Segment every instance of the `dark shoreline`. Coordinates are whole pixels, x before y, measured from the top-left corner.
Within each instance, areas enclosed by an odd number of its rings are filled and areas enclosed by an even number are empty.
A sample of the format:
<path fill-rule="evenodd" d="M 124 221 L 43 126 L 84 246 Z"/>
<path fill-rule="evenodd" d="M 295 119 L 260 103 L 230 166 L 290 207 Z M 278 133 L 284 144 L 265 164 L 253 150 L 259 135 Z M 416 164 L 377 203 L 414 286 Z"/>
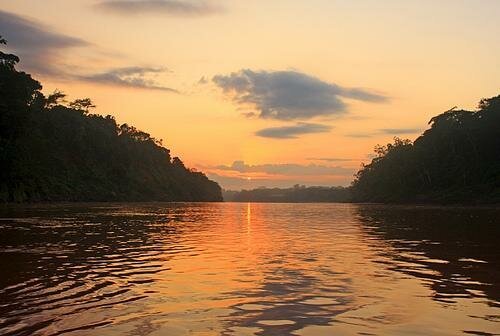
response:
<path fill-rule="evenodd" d="M 239 203 L 243 204 L 247 203 L 258 204 L 348 204 L 357 205 L 378 206 L 411 207 L 440 208 L 500 208 L 500 203 L 439 203 L 433 202 L 427 203 L 392 203 L 370 202 L 323 202 L 319 201 L 285 202 L 253 201 L 118 201 L 112 200 L 114 201 L 67 201 L 45 202 L 32 202 L 16 203 L 12 202 L 4 203 L 0 203 L 0 208 L 13 207 L 17 207 L 70 206 L 77 206 L 81 205 L 96 206 L 130 205 L 145 205 L 178 204 L 208 204 Z"/>

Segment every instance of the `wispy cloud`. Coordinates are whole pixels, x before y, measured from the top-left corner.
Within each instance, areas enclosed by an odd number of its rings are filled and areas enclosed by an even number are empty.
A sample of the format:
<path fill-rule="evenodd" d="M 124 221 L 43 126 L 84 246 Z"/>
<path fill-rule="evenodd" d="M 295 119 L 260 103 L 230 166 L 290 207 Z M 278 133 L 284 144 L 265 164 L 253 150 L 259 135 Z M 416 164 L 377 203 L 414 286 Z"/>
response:
<path fill-rule="evenodd" d="M 355 132 L 357 133 L 352 133 L 346 134 L 347 137 L 356 138 L 370 138 L 380 134 L 381 133 L 371 132 Z"/>
<path fill-rule="evenodd" d="M 128 87 L 171 92 L 178 93 L 177 90 L 157 84 L 154 80 L 149 78 L 148 76 L 164 72 L 166 70 L 162 68 L 144 67 L 125 67 L 108 70 L 101 73 L 79 76 L 82 80 L 95 83 L 109 85 Z"/>
<path fill-rule="evenodd" d="M 339 158 L 321 157 L 311 157 L 309 158 L 305 158 L 308 160 L 313 161 L 317 161 L 334 162 L 345 162 L 356 161 L 356 159 L 343 158 Z"/>
<path fill-rule="evenodd" d="M 225 189 L 247 189 L 256 188 L 261 186 L 274 187 L 289 187 L 296 184 L 329 186 L 338 185 L 348 185 L 352 179 L 353 175 L 357 169 L 353 167 L 345 167 L 336 165 L 288 163 L 268 163 L 251 165 L 241 161 L 235 161 L 229 165 L 206 166 L 202 167 L 209 177 L 220 183 Z"/>
<path fill-rule="evenodd" d="M 304 165 L 291 163 L 277 164 L 271 164 L 249 165 L 242 161 L 234 161 L 231 166 L 223 165 L 212 167 L 219 170 L 232 171 L 242 173 L 263 173 L 275 175 L 294 176 L 315 175 L 336 175 L 353 174 L 353 169 L 337 166 L 328 166 L 313 164 Z"/>
<path fill-rule="evenodd" d="M 422 129 L 420 128 L 386 128 L 382 129 L 379 129 L 379 132 L 385 134 L 393 135 L 406 134 L 413 134 L 422 132 Z"/>
<path fill-rule="evenodd" d="M 58 33 L 41 23 L 34 20 L 0 10 L 0 32 L 8 41 L 8 49 L 20 56 L 22 69 L 38 75 L 59 79 L 90 82 L 107 85 L 171 92 L 178 92 L 177 90 L 157 84 L 151 77 L 167 70 L 163 68 L 134 66 L 102 70 L 98 73 L 74 66 L 68 60 L 72 59 L 71 49 L 94 46 L 92 44 L 82 39 Z"/>
<path fill-rule="evenodd" d="M 417 134 L 422 132 L 422 128 L 382 128 L 384 129 L 380 129 L 369 132 L 362 132 L 346 134 L 346 136 L 356 138 L 368 138 L 376 136 L 385 135 L 402 135 Z"/>
<path fill-rule="evenodd" d="M 282 139 L 291 139 L 298 138 L 299 135 L 302 135 L 314 133 L 322 133 L 329 132 L 332 127 L 327 125 L 320 124 L 306 123 L 300 122 L 295 125 L 291 126 L 272 127 L 259 130 L 255 133 L 257 136 L 269 138 Z"/>
<path fill-rule="evenodd" d="M 288 188 L 293 186 L 296 184 L 312 186 L 335 186 L 342 185 L 346 186 L 349 185 L 353 175 L 343 176 L 336 176 L 322 177 L 318 179 L 313 176 L 306 176 L 297 178 L 293 177 L 275 178 L 270 177 L 266 178 L 258 178 L 249 180 L 244 177 L 227 176 L 215 173 L 208 173 L 207 176 L 211 179 L 217 181 L 224 189 L 231 190 L 251 189 L 265 186 L 266 187 L 271 187 Z"/>
<path fill-rule="evenodd" d="M 34 20 L 11 13 L 0 10 L 0 32 L 8 41 L 8 47 L 14 51 L 21 59 L 23 67 L 28 70 L 39 74 L 46 75 L 57 76 L 60 72 L 56 65 L 65 62 L 65 57 L 64 52 L 71 48 L 90 46 L 90 43 L 82 39 L 69 36 L 57 32 Z"/>
<path fill-rule="evenodd" d="M 95 7 L 101 10 L 112 13 L 124 15 L 157 14 L 173 16 L 187 16 L 193 17 L 210 15 L 223 11 L 223 8 L 214 4 L 210 1 L 196 0 L 141 0 L 105 0 L 97 3 Z"/>
<path fill-rule="evenodd" d="M 387 102 L 387 97 L 365 89 L 343 87 L 333 83 L 326 82 L 307 74 L 295 71 L 254 71 L 247 68 L 227 75 L 216 75 L 212 80 L 219 87 L 237 104 L 254 107 L 259 117 L 283 120 L 299 120 L 322 116 L 327 116 L 343 114 L 348 110 L 343 98 L 352 99 L 369 102 Z"/>

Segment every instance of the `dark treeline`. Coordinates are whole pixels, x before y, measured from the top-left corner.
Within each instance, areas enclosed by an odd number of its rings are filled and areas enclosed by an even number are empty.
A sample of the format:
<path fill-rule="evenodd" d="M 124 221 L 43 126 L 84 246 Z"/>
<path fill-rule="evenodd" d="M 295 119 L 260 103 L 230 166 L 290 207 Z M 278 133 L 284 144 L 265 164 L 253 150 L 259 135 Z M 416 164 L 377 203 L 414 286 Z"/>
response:
<path fill-rule="evenodd" d="M 452 109 L 431 119 L 429 129 L 413 142 L 407 139 L 395 138 L 393 143 L 375 147 L 376 157 L 357 172 L 351 186 L 346 188 L 306 187 L 283 189 L 272 189 L 264 188 L 225 193 L 227 200 L 265 202 L 344 202 L 423 203 L 500 203 L 500 96 L 481 100 L 477 111 L 471 111 Z"/>
<path fill-rule="evenodd" d="M 376 147 L 375 151 L 377 155 L 370 164 L 364 166 L 356 175 L 352 187 L 354 201 L 373 202 L 433 202 L 448 203 L 465 202 L 469 203 L 482 202 L 500 202 L 500 96 L 488 99 L 481 100 L 477 111 L 471 111 L 452 109 L 431 119 L 430 123 L 431 127 L 413 142 L 396 138 L 394 143 Z"/>
<path fill-rule="evenodd" d="M 118 125 L 112 115 L 104 116 L 88 113 L 94 106 L 89 98 L 80 99 L 64 104 L 64 94 L 57 92 L 46 97 L 41 91 L 42 86 L 27 73 L 16 70 L 15 66 L 19 61 L 17 56 L 0 51 L 0 202 L 70 201 L 222 201 L 221 189 L 218 184 L 208 179 L 204 174 L 186 168 L 179 158 L 170 156 L 169 150 L 161 146 L 161 142 L 146 133 L 126 124 Z M 5 44 L 5 40 L 0 37 L 0 44 Z"/>
<path fill-rule="evenodd" d="M 93 114 L 89 111 L 95 107 L 90 99 L 85 98 L 66 103 L 64 93 L 56 92 L 46 97 L 41 91 L 41 84 L 26 73 L 16 70 L 15 65 L 20 61 L 16 55 L 0 52 L 0 201 L 9 202 L 40 201 L 127 201 L 155 200 L 176 201 L 217 201 L 222 199 L 220 187 L 201 173 L 187 169 L 179 158 L 170 156 L 170 152 L 157 140 L 148 134 L 126 124 L 118 125 L 113 117 Z M 393 143 L 375 147 L 376 157 L 357 172 L 351 187 L 308 187 L 296 186 L 288 189 L 264 188 L 226 193 L 226 200 L 274 202 L 432 202 L 449 203 L 500 202 L 500 96 L 481 100 L 477 111 L 452 109 L 431 119 L 430 128 L 414 141 L 396 138 Z M 6 41 L 0 37 L 0 45 Z"/>
<path fill-rule="evenodd" d="M 239 192 L 229 191 L 224 191 L 224 201 L 245 202 L 282 202 L 286 203 L 303 202 L 348 202 L 351 198 L 351 193 L 350 188 L 336 187 L 328 187 L 314 186 L 308 187 L 301 185 L 296 185 L 291 188 L 259 188 L 251 190 L 243 190 Z"/>

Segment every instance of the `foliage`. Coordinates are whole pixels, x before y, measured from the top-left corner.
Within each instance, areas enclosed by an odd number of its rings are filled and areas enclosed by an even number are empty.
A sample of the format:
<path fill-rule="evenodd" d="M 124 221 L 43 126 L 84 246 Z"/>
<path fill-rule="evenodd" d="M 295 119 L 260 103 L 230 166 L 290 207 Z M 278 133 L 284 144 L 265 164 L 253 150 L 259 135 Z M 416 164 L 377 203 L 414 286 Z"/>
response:
<path fill-rule="evenodd" d="M 96 107 L 93 103 L 90 98 L 84 98 L 82 99 L 77 99 L 69 103 L 69 107 L 76 110 L 79 110 L 86 114 L 90 111 L 88 110 Z"/>
<path fill-rule="evenodd" d="M 245 202 L 283 202 L 287 203 L 302 202 L 346 202 L 350 200 L 350 192 L 349 188 L 337 187 L 326 187 L 316 186 L 308 187 L 300 185 L 296 185 L 291 188 L 259 188 L 251 190 L 243 190 L 239 192 L 224 191 L 224 198 L 226 201 Z"/>
<path fill-rule="evenodd" d="M 169 150 L 161 146 L 161 142 L 128 124 L 118 125 L 112 115 L 104 116 L 87 113 L 95 106 L 89 98 L 75 100 L 67 106 L 63 105 L 64 93 L 57 91 L 47 97 L 41 93 L 41 85 L 28 74 L 16 70 L 17 56 L 0 53 L 0 201 L 8 202 L 65 201 L 141 201 L 151 200 L 166 201 L 222 201 L 220 186 L 199 172 L 194 172 L 185 167 L 179 158 L 171 158 Z M 4 42 L 0 35 L 0 42 Z"/>
<path fill-rule="evenodd" d="M 364 166 L 356 175 L 352 185 L 354 200 L 376 202 L 465 202 L 469 203 L 480 202 L 500 202 L 500 96 L 481 100 L 477 111 L 471 111 L 452 109 L 432 118 L 429 123 L 432 126 L 413 142 L 396 138 L 393 144 L 375 147 L 376 156 L 370 164 Z"/>

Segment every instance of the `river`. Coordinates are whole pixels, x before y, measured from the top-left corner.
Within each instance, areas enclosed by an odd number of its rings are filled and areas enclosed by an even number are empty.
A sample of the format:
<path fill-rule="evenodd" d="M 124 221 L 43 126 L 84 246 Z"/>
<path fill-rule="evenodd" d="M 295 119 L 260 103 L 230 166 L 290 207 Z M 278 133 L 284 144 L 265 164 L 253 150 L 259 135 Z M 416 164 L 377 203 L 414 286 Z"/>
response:
<path fill-rule="evenodd" d="M 62 204 L 0 207 L 0 335 L 142 335 L 460 335 L 500 335 L 500 208 L 432 207 L 337 204 L 157 203 L 138 204 Z"/>

